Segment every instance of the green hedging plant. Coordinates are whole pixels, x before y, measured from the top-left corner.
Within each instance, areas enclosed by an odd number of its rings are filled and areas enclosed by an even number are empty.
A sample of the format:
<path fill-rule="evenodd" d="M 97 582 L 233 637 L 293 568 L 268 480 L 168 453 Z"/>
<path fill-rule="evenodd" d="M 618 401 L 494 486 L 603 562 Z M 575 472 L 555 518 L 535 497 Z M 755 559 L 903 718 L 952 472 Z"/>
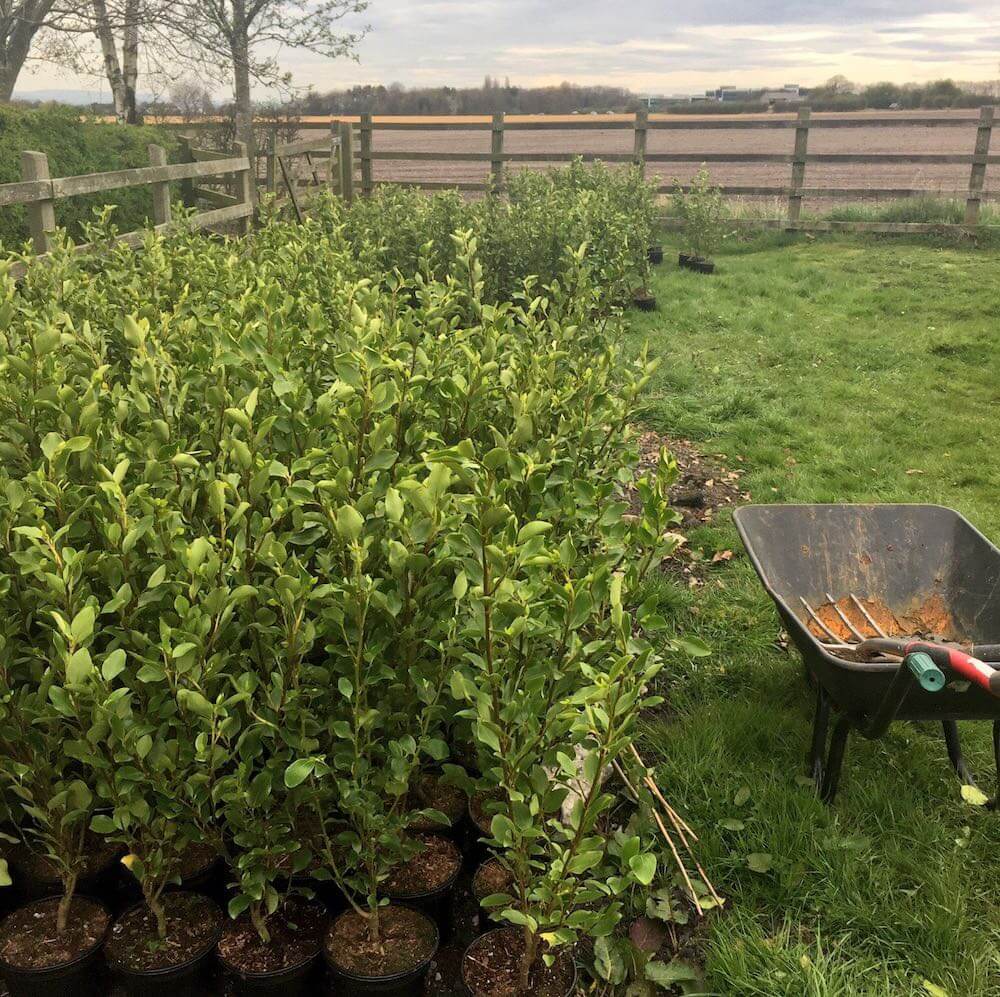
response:
<path fill-rule="evenodd" d="M 163 926 L 162 896 L 190 842 L 208 841 L 228 858 L 234 873 L 233 917 L 246 911 L 263 941 L 283 895 L 307 876 L 340 884 L 377 939 L 383 881 L 411 853 L 409 791 L 418 770 L 446 762 L 457 712 L 473 725 L 488 786 L 504 788 L 513 804 L 493 829 L 520 886 L 502 909 L 535 947 L 611 930 L 623 890 L 652 876 L 651 856 L 631 835 L 612 830 L 597 849 L 608 801 L 596 779 L 567 817 L 559 813 L 575 782 L 574 751 L 592 776 L 618 755 L 660 662 L 633 629 L 658 623 L 641 596 L 644 576 L 669 548 L 668 461 L 635 484 L 636 455 L 627 434 L 654 366 L 644 357 L 627 362 L 617 347 L 619 304 L 644 268 L 651 195 L 637 174 L 575 167 L 566 172 L 513 179 L 510 203 L 492 197 L 478 205 L 388 191 L 348 209 L 331 201 L 301 227 L 271 216 L 250 238 L 234 243 L 185 232 L 89 258 L 60 245 L 16 287 L 0 263 L 0 528 L 1 662 L 12 701 L 53 714 L 52 731 L 68 762 L 52 771 L 71 789 L 72 828 L 87 827 L 128 847 L 147 902 Z M 628 521 L 626 491 L 634 487 L 642 512 Z M 46 820 L 28 813 L 31 834 L 40 835 Z M 6 806 L 25 812 L 7 781 Z"/>
<path fill-rule="evenodd" d="M 718 249 L 724 236 L 728 210 L 725 200 L 719 187 L 712 184 L 709 172 L 703 167 L 691 180 L 686 192 L 678 179 L 674 180 L 674 190 L 671 201 L 674 215 L 681 220 L 683 247 L 692 255 L 700 259 L 709 260 Z"/>

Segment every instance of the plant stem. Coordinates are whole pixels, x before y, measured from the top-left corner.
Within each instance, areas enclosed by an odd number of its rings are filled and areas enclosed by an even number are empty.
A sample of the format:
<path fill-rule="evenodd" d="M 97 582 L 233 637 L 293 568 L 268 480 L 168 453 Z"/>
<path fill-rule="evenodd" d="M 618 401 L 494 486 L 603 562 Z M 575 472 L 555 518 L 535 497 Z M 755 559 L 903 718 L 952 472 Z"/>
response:
<path fill-rule="evenodd" d="M 76 872 L 71 872 L 64 878 L 64 890 L 58 906 L 57 917 L 57 933 L 61 934 L 66 930 L 69 912 L 74 895 L 77 877 Z"/>

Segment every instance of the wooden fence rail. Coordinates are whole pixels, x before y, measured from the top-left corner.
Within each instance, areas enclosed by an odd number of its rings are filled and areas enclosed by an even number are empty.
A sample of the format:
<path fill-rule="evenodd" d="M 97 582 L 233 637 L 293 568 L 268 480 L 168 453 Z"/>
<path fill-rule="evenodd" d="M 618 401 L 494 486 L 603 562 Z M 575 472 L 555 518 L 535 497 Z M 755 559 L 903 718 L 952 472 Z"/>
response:
<path fill-rule="evenodd" d="M 29 151 L 22 152 L 22 181 L 0 185 L 0 206 L 25 205 L 31 243 L 36 254 L 44 255 L 51 251 L 53 234 L 57 226 L 56 202 L 67 197 L 148 185 L 151 189 L 153 228 L 158 231 L 166 231 L 176 224 L 172 217 L 170 183 L 180 181 L 189 185 L 196 179 L 220 178 L 231 186 L 233 194 L 225 195 L 205 188 L 189 187 L 195 199 L 222 202 L 216 209 L 196 213 L 184 223 L 200 229 L 238 221 L 241 231 L 247 231 L 254 208 L 254 194 L 250 171 L 251 165 L 244 146 L 236 142 L 235 154 L 206 152 L 202 150 L 185 150 L 190 161 L 167 165 L 165 149 L 158 145 L 149 145 L 150 166 L 70 177 L 51 178 L 47 156 L 41 152 Z M 118 235 L 117 243 L 134 246 L 142 244 L 144 230 Z M 16 277 L 24 271 L 23 264 L 13 268 Z M 78 251 L 86 251 L 94 247 L 86 244 L 76 247 Z"/>
<path fill-rule="evenodd" d="M 725 195 L 775 198 L 787 204 L 783 218 L 760 219 L 760 224 L 778 228 L 786 221 L 789 228 L 831 231 L 830 223 L 800 219 L 804 198 L 856 199 L 873 198 L 950 197 L 966 201 L 964 224 L 955 228 L 970 228 L 980 223 L 982 201 L 1000 197 L 1000 190 L 986 188 L 987 167 L 1000 164 L 1000 155 L 990 153 L 995 109 L 984 106 L 978 116 L 866 115 L 835 117 L 811 116 L 808 109 L 801 110 L 796 118 L 659 119 L 642 111 L 635 115 L 520 120 L 517 116 L 494 115 L 490 118 L 466 119 L 403 120 L 366 116 L 301 122 L 301 129 L 333 129 L 342 146 L 358 135 L 357 147 L 341 157 L 341 191 L 352 189 L 356 169 L 360 174 L 362 195 L 369 195 L 377 184 L 399 184 L 429 190 L 452 189 L 470 193 L 500 188 L 505 165 L 601 161 L 614 164 L 634 163 L 642 167 L 657 163 L 758 164 L 785 165 L 791 169 L 787 185 L 721 185 Z M 976 128 L 975 147 L 968 153 L 866 153 L 810 151 L 809 136 L 814 129 L 918 127 L 935 128 Z M 823 187 L 806 184 L 811 165 L 966 165 L 970 167 L 968 187 L 944 189 L 905 186 Z M 792 130 L 794 139 L 788 152 L 649 152 L 648 138 L 651 131 L 732 130 Z M 602 131 L 610 129 L 633 132 L 632 152 L 506 151 L 505 134 L 516 131 Z M 489 147 L 478 151 L 375 149 L 374 134 L 380 131 L 489 131 Z M 375 177 L 375 163 L 483 164 L 488 174 L 480 181 L 431 179 L 385 180 Z M 926 231 L 925 223 L 901 223 L 837 222 L 838 229 L 882 231 Z M 291 145 L 304 148 L 322 140 L 306 140 Z M 667 193 L 674 189 L 672 184 L 660 184 L 657 191 Z M 950 226 L 934 225 L 935 230 Z"/>

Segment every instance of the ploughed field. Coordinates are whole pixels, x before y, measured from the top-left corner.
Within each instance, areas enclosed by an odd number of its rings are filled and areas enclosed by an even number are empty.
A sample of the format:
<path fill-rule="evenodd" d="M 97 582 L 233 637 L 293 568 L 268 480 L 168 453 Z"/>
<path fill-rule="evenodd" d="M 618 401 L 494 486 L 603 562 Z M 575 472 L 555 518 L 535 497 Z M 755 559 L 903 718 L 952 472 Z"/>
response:
<path fill-rule="evenodd" d="M 813 128 L 809 136 L 810 153 L 904 154 L 947 153 L 971 155 L 976 133 L 975 123 L 959 127 L 903 127 Z M 809 187 L 915 187 L 933 191 L 963 189 L 968 185 L 970 167 L 966 164 L 911 163 L 808 164 L 805 183 Z M 719 121 L 719 115 L 704 117 L 677 115 L 670 118 L 691 123 L 683 130 L 649 130 L 647 153 L 791 153 L 794 141 L 793 129 L 715 129 L 702 127 L 706 121 Z M 602 153 L 628 153 L 633 147 L 632 129 L 611 128 L 581 131 L 561 130 L 506 131 L 504 138 L 505 152 Z M 489 152 L 490 131 L 392 131 L 375 129 L 374 151 Z M 373 164 L 375 180 L 479 182 L 488 175 L 489 163 L 377 161 Z M 790 165 L 778 163 L 709 163 L 708 168 L 714 183 L 725 186 L 786 186 L 790 180 Z M 950 117 L 975 118 L 975 110 L 936 112 L 864 112 L 813 115 L 813 119 L 918 116 L 933 120 Z M 676 176 L 685 181 L 698 170 L 697 162 L 649 163 L 649 176 L 659 176 L 665 184 Z M 1000 182 L 987 171 L 987 188 L 1000 192 Z M 547 163 L 530 164 L 514 163 L 510 169 L 545 168 Z M 738 120 L 775 119 L 776 115 L 741 115 Z M 580 115 L 558 120 L 593 122 L 596 116 Z M 826 206 L 826 199 L 807 199 L 806 207 Z M 609 121 L 631 120 L 626 116 L 608 116 Z M 302 131 L 302 137 L 317 136 L 316 130 Z M 413 122 L 449 119 L 413 118 Z M 538 119 L 511 116 L 513 121 Z"/>

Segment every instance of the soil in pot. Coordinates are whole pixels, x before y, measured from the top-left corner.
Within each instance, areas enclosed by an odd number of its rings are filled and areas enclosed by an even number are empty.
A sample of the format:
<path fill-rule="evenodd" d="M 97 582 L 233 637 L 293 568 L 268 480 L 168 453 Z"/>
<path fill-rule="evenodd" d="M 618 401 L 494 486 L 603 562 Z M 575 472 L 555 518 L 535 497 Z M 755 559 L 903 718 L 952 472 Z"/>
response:
<path fill-rule="evenodd" d="M 444 939 L 450 938 L 452 932 L 451 895 L 462 866 L 462 854 L 452 841 L 440 835 L 417 835 L 418 839 L 424 847 L 421 851 L 396 869 L 381 886 L 381 892 L 394 901 L 401 901 L 421 911 L 436 922 Z"/>
<path fill-rule="evenodd" d="M 63 885 L 58 869 L 50 859 L 19 842 L 8 846 L 5 852 L 18 894 L 26 900 L 63 894 Z M 124 852 L 121 846 L 89 831 L 86 836 L 83 863 L 78 875 L 76 890 L 80 893 L 103 897 L 114 878 L 117 861 Z"/>
<path fill-rule="evenodd" d="M 496 858 L 490 858 L 480 865 L 475 874 L 472 881 L 472 894 L 478 904 L 488 896 L 496 894 L 511 894 L 515 885 L 514 878 L 511 872 Z"/>
<path fill-rule="evenodd" d="M 497 928 L 483 935 L 472 943 L 466 951 L 462 964 L 462 981 L 471 997 L 528 997 L 520 988 L 520 960 L 524 950 L 524 936 L 518 928 Z M 568 997 L 575 991 L 576 973 L 572 958 L 568 951 L 561 949 L 552 967 L 546 967 L 540 953 L 532 970 L 528 993 L 534 997 Z"/>
<path fill-rule="evenodd" d="M 157 933 L 156 919 L 152 911 L 143 903 L 129 909 L 115 922 L 105 947 L 106 958 L 112 969 L 122 976 L 131 991 L 137 993 L 153 992 L 154 988 L 176 992 L 178 982 L 188 980 L 201 969 L 214 950 L 222 931 L 224 917 L 219 907 L 204 895 L 182 891 L 162 893 L 161 899 L 167 922 L 166 939 L 161 941 Z"/>
<path fill-rule="evenodd" d="M 423 978 L 438 947 L 439 939 L 435 923 L 418 911 L 403 906 L 389 905 L 380 909 L 380 942 L 375 944 L 370 935 L 366 918 L 352 909 L 340 915 L 329 928 L 324 939 L 324 956 L 332 975 L 343 992 L 349 994 L 377 993 L 418 994 L 423 993 Z"/>
<path fill-rule="evenodd" d="M 253 926 L 248 912 L 226 923 L 218 947 L 218 955 L 223 968 L 237 978 L 243 989 L 257 993 L 289 994 L 296 983 L 301 983 L 320 954 L 324 934 L 329 922 L 329 916 L 323 904 L 289 896 L 266 921 L 271 940 L 265 943 Z"/>
<path fill-rule="evenodd" d="M 442 825 L 435 821 L 427 819 L 417 819 L 410 824 L 410 829 L 415 832 L 448 834 L 456 829 L 466 811 L 468 803 L 467 795 L 461 788 L 444 783 L 438 773 L 428 773 L 420 774 L 408 797 L 408 804 L 414 810 L 433 809 L 442 812 L 448 819 L 448 825 Z"/>
<path fill-rule="evenodd" d="M 66 928 L 60 935 L 56 928 L 60 897 L 53 897 L 36 901 L 15 911 L 0 923 L 0 970 L 12 995 L 71 995 L 95 993 L 94 967 L 112 920 L 108 910 L 96 901 L 76 896 L 71 900 Z"/>

